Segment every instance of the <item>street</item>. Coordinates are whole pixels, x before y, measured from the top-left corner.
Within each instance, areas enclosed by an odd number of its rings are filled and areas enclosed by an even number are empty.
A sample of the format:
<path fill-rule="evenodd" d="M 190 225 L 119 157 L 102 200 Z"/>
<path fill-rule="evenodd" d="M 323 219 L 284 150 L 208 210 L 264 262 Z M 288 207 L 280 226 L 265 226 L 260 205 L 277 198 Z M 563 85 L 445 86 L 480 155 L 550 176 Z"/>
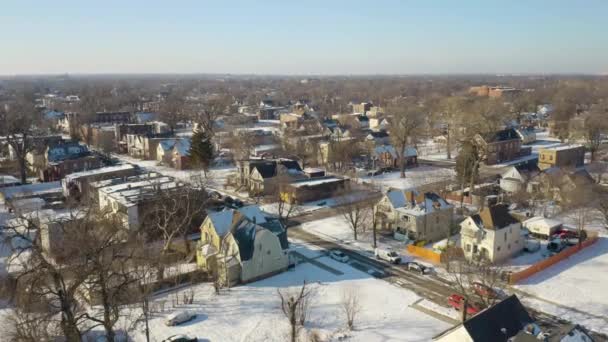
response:
<path fill-rule="evenodd" d="M 322 218 L 336 215 L 335 210 L 328 208 L 294 218 L 295 224 L 288 229 L 288 238 L 300 241 L 319 247 L 327 251 L 334 249 L 338 249 L 345 253 L 352 261 L 351 266 L 357 268 L 366 273 L 371 270 L 377 270 L 375 277 L 412 291 L 421 297 L 442 306 L 447 307 L 447 297 L 456 292 L 455 287 L 448 280 L 432 275 L 422 275 L 406 270 L 404 265 L 393 265 L 383 261 L 375 259 L 372 254 L 365 255 L 361 252 L 325 239 L 302 229 L 300 225 L 305 222 L 309 222 Z M 555 330 L 569 322 L 548 314 L 526 307 L 528 311 L 543 331 Z M 606 336 L 593 332 L 589 332 L 596 341 L 608 341 Z M 363 268 L 359 268 L 358 264 L 363 265 Z"/>

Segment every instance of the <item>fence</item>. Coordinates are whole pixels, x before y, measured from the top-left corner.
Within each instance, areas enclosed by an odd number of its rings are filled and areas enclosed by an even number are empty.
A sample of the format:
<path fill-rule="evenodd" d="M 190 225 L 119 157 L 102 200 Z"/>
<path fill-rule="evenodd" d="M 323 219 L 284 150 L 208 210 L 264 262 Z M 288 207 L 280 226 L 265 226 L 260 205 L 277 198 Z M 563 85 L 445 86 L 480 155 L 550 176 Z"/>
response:
<path fill-rule="evenodd" d="M 422 247 L 418 247 L 411 244 L 406 247 L 407 251 L 411 254 L 419 257 L 431 262 L 438 264 L 441 262 L 441 254 L 437 253 L 433 251 Z"/>
<path fill-rule="evenodd" d="M 598 241 L 598 233 L 589 233 L 588 238 L 582 242 L 580 246 L 578 244 L 570 247 L 550 257 L 540 261 L 525 269 L 521 271 L 512 273 L 509 278 L 509 284 L 512 285 L 537 273 L 567 258 L 581 250 L 593 244 Z"/>

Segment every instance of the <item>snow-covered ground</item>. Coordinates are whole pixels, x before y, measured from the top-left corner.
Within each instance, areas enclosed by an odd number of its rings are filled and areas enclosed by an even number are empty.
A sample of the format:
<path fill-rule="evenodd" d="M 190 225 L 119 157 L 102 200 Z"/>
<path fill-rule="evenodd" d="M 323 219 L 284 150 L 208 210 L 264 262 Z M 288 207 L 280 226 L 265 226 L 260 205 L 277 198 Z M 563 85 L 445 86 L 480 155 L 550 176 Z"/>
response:
<path fill-rule="evenodd" d="M 296 250 L 344 274 L 336 275 L 309 263 L 301 263 L 292 270 L 261 281 L 233 288 L 217 296 L 209 283 L 191 287 L 195 291 L 194 304 L 172 306 L 173 293 L 169 293 L 156 297 L 151 305 L 157 309 L 161 308 L 160 302 L 165 301 L 164 311 L 155 313 L 150 321 L 151 339 L 156 342 L 174 334 L 185 334 L 198 337 L 200 341 L 283 341 L 287 339 L 288 325 L 280 310 L 280 301 L 276 290 L 297 289 L 305 279 L 315 294 L 306 331 L 315 330 L 325 337 L 332 337 L 335 341 L 341 336 L 350 336 L 349 341 L 428 341 L 435 335 L 448 328 L 448 324 L 427 315 L 409 306 L 420 298 L 413 293 L 372 277 L 349 266 L 323 256 L 320 251 L 312 249 L 305 245 L 298 245 Z M 361 310 L 353 332 L 346 331 L 344 317 L 340 304 L 344 292 L 355 291 L 359 298 Z M 164 318 L 173 311 L 182 309 L 197 314 L 197 318 L 192 321 L 176 327 L 168 327 L 164 325 Z M 135 340 L 141 340 L 144 336 L 141 326 L 134 334 Z M 177 291 L 183 293 L 190 291 L 186 288 Z"/>
<path fill-rule="evenodd" d="M 325 208 L 335 207 L 335 206 L 361 200 L 370 194 L 366 191 L 354 191 L 346 195 L 328 198 L 296 205 L 295 204 L 292 210 L 291 217 Z M 264 211 L 271 214 L 277 215 L 279 210 L 279 202 L 269 203 L 260 205 L 260 208 Z M 284 212 L 288 211 L 291 205 L 284 202 Z"/>
<path fill-rule="evenodd" d="M 581 315 L 575 312 L 567 313 L 562 307 L 559 312 L 548 307 L 545 311 L 562 317 L 566 319 L 572 319 L 576 322 L 599 332 L 608 333 L 608 297 L 605 290 L 605 285 L 608 281 L 608 236 L 601 236 L 599 241 L 587 248 L 541 272 L 521 282 L 516 288 L 548 301 L 571 307 L 591 315 L 601 316 L 605 318 L 602 322 L 591 322 L 581 321 Z"/>
<path fill-rule="evenodd" d="M 173 177 L 183 181 L 191 181 L 194 179 L 204 179 L 208 186 L 218 190 L 224 189 L 228 177 L 236 172 L 236 168 L 233 165 L 219 166 L 212 167 L 207 174 L 206 178 L 203 177 L 203 172 L 199 170 L 179 170 L 166 166 L 160 165 L 156 160 L 143 160 L 135 158 L 122 154 L 114 154 L 113 156 L 123 161 L 137 165 L 148 170 L 158 172 L 164 175 Z"/>
<path fill-rule="evenodd" d="M 362 181 L 379 185 L 384 189 L 389 188 L 408 189 L 415 188 L 419 186 L 452 180 L 455 176 L 456 172 L 452 169 L 430 166 L 419 166 L 406 169 L 405 178 L 400 178 L 400 173 L 399 171 L 387 173 L 375 176 L 361 177 Z"/>

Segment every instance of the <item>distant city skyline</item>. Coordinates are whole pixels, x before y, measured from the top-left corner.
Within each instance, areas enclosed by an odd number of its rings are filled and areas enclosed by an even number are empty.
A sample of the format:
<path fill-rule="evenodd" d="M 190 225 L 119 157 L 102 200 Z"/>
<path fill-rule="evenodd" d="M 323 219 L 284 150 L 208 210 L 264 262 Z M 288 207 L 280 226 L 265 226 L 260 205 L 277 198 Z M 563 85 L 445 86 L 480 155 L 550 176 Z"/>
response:
<path fill-rule="evenodd" d="M 280 1 L 181 1 L 172 3 L 153 0 L 86 2 L 71 0 L 49 2 L 7 0 L 0 12 L 0 75 L 30 74 L 189 73 L 281 75 L 366 75 L 399 74 L 541 74 L 567 73 L 608 74 L 608 0 L 591 0 L 576 2 L 561 0 L 497 2 L 476 0 L 460 1 L 310 1 L 302 2 Z"/>

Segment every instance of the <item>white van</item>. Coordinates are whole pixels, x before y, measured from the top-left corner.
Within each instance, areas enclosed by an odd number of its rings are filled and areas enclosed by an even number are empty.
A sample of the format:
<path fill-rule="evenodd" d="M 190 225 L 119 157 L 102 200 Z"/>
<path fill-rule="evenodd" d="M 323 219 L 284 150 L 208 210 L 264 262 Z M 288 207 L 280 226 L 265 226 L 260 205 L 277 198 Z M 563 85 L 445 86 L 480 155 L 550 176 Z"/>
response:
<path fill-rule="evenodd" d="M 399 254 L 394 251 L 390 249 L 385 250 L 377 248 L 376 248 L 374 252 L 375 252 L 375 256 L 377 259 L 381 259 L 389 262 L 393 264 L 399 264 L 401 260 Z"/>
<path fill-rule="evenodd" d="M 196 317 L 196 315 L 186 311 L 177 311 L 167 316 L 165 323 L 168 326 L 174 326 L 191 320 Z"/>

